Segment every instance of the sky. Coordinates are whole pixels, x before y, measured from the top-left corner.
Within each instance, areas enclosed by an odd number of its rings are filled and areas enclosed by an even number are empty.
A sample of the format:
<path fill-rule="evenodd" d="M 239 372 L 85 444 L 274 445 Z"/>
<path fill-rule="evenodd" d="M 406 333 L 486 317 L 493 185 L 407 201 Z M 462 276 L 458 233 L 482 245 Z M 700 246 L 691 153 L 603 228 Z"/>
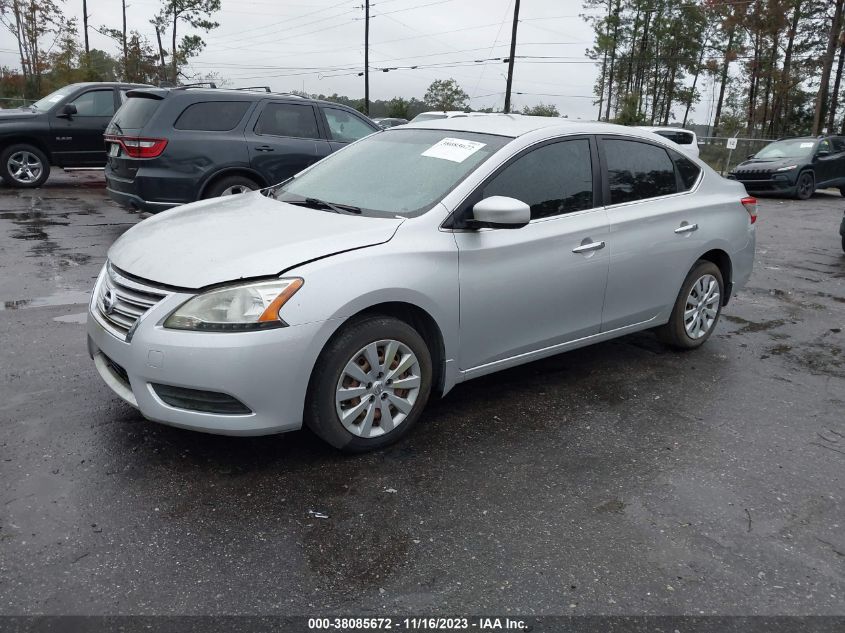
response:
<path fill-rule="evenodd" d="M 189 65 L 196 73 L 216 72 L 233 87 L 268 85 L 275 91 L 303 90 L 310 93 L 339 94 L 360 99 L 364 94 L 364 78 L 358 76 L 364 65 L 364 0 L 222 0 L 222 10 L 213 16 L 221 26 L 204 35 L 207 46 Z M 388 99 L 396 96 L 422 98 L 431 81 L 453 77 L 470 96 L 471 108 L 503 108 L 507 63 L 489 60 L 508 56 L 515 0 L 372 0 L 370 27 L 370 99 Z M 584 12 L 580 0 L 521 0 L 512 101 L 514 109 L 539 103 L 555 104 L 562 115 L 577 119 L 596 119 L 597 111 L 592 90 L 599 70 L 585 55 L 593 40 L 592 28 L 580 17 Z M 156 0 L 127 0 L 127 25 L 156 40 L 149 20 L 161 4 Z M 120 0 L 88 0 L 89 25 L 121 28 Z M 10 34 L 4 32 L 0 41 L 0 65 L 19 66 Z M 92 47 L 118 53 L 113 42 L 92 29 L 89 34 Z M 65 14 L 78 17 L 81 29 L 82 0 L 64 0 Z"/>

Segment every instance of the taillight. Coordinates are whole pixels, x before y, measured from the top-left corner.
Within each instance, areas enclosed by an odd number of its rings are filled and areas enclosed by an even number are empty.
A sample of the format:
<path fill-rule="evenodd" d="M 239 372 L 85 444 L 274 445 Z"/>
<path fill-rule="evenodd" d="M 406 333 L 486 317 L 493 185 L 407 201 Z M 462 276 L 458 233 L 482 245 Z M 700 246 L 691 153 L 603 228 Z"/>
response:
<path fill-rule="evenodd" d="M 757 198 L 749 196 L 741 199 L 741 204 L 744 206 L 750 217 L 750 223 L 753 224 L 756 222 L 757 216 Z"/>
<path fill-rule="evenodd" d="M 138 158 L 155 158 L 162 154 L 168 143 L 168 139 L 118 136 L 105 136 L 106 141 L 120 144 L 129 157 Z"/>

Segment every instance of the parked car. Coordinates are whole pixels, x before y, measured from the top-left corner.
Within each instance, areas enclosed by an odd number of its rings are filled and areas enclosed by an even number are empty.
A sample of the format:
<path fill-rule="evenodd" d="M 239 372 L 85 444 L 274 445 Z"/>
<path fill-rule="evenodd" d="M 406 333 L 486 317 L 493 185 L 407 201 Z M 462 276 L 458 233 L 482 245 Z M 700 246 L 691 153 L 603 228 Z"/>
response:
<path fill-rule="evenodd" d="M 104 167 L 106 160 L 103 133 L 110 119 L 125 98 L 127 91 L 142 85 L 105 82 L 69 84 L 28 106 L 0 111 L 0 176 L 11 187 L 33 188 L 41 186 L 49 176 L 51 167 Z"/>
<path fill-rule="evenodd" d="M 778 140 L 767 145 L 761 150 L 736 166 L 727 177 L 743 183 L 748 191 L 755 194 L 785 194 L 802 200 L 810 198 L 817 189 L 836 187 L 845 197 L 845 137 L 839 136 L 817 137 L 801 137 Z"/>
<path fill-rule="evenodd" d="M 698 140 L 695 132 L 693 131 L 675 127 L 655 127 L 641 126 L 641 129 L 650 131 L 674 142 L 686 154 L 698 158 L 699 154 Z"/>
<path fill-rule="evenodd" d="M 387 117 L 382 117 L 373 119 L 378 125 L 384 129 L 401 125 L 407 124 L 408 120 L 403 118 Z"/>
<path fill-rule="evenodd" d="M 290 95 L 251 91 L 185 87 L 181 88 L 150 88 L 131 91 L 126 102 L 117 112 L 107 130 L 108 162 L 106 169 L 107 191 L 114 201 L 141 211 L 156 212 L 201 199 L 246 192 L 279 183 L 350 142 L 379 130 L 375 123 L 347 106 Z"/>
<path fill-rule="evenodd" d="M 113 244 L 95 286 L 88 321 L 88 348 L 100 375 L 113 391 L 151 420 L 212 433 L 247 435 L 296 430 L 304 423 L 333 446 L 352 452 L 380 447 L 404 435 L 418 419 L 431 393 L 445 394 L 462 381 L 628 333 L 655 328 L 663 340 L 680 349 L 698 348 L 713 333 L 723 305 L 748 280 L 754 259 L 756 203 L 740 184 L 722 178 L 700 161 L 681 155 L 671 142 L 622 126 L 538 117 L 489 116 L 432 121 L 390 129 L 361 139 L 273 189 L 187 205 L 136 224 Z"/>
<path fill-rule="evenodd" d="M 456 111 L 428 111 L 419 114 L 410 121 L 413 123 L 417 123 L 426 121 L 464 117 L 486 116 L 491 113 Z"/>

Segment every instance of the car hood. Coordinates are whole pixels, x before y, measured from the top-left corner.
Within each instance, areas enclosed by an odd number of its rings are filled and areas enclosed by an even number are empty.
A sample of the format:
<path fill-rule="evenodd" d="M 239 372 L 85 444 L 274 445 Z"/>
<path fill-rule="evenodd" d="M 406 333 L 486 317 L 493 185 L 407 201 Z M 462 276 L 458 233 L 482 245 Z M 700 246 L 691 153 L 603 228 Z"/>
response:
<path fill-rule="evenodd" d="M 751 159 L 744 161 L 735 167 L 733 172 L 738 173 L 756 171 L 773 171 L 779 168 L 797 164 L 801 165 L 806 159 L 792 157 L 794 158 L 758 159 Z"/>
<path fill-rule="evenodd" d="M 34 118 L 40 114 L 40 113 L 29 110 L 14 109 L 4 110 L 0 110 L 0 123 L 17 121 Z"/>
<path fill-rule="evenodd" d="M 210 285 L 242 279 L 275 275 L 298 264 L 341 252 L 375 245 L 389 241 L 404 220 L 400 218 L 378 218 L 340 214 L 283 203 L 254 192 L 189 204 L 161 213 L 138 224 L 122 235 L 109 250 L 108 256 L 113 265 L 130 274 L 156 283 L 188 289 L 199 289 Z"/>

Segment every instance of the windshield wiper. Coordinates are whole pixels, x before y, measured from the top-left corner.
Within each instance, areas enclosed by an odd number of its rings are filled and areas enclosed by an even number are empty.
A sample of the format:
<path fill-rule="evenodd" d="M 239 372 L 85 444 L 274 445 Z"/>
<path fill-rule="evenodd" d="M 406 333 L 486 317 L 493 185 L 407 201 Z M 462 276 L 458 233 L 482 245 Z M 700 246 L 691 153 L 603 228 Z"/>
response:
<path fill-rule="evenodd" d="M 314 197 L 307 197 L 303 200 L 299 201 L 285 201 L 291 204 L 305 206 L 313 208 L 329 210 L 336 213 L 347 214 L 353 214 L 357 215 L 361 214 L 361 209 L 355 206 L 331 203 Z"/>

